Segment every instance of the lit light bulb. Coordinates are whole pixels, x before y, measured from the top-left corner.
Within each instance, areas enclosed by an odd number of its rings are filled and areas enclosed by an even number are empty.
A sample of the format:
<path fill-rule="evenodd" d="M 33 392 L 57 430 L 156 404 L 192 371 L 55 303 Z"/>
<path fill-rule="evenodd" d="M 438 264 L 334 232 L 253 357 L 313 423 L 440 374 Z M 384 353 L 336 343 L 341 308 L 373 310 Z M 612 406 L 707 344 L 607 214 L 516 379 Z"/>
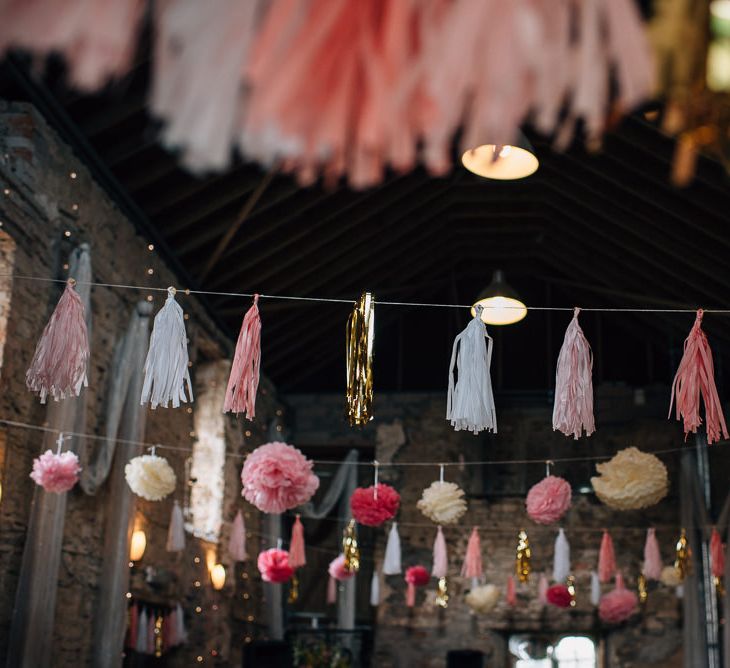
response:
<path fill-rule="evenodd" d="M 129 554 L 130 561 L 135 562 L 141 560 L 144 554 L 146 547 L 146 536 L 144 530 L 135 530 L 132 535 L 130 546 L 130 556 Z"/>

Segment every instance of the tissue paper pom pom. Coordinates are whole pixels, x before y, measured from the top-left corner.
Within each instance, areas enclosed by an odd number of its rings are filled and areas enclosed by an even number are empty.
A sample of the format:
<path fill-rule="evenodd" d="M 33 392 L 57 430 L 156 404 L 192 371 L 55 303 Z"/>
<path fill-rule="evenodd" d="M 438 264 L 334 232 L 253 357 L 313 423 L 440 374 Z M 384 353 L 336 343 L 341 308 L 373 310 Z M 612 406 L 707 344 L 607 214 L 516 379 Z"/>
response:
<path fill-rule="evenodd" d="M 669 587 L 676 587 L 682 584 L 682 578 L 679 570 L 672 565 L 670 565 L 663 568 L 661 574 L 660 579 L 661 583 Z"/>
<path fill-rule="evenodd" d="M 81 469 L 77 455 L 69 450 L 56 455 L 49 449 L 33 461 L 33 467 L 30 477 L 47 492 L 63 493 L 71 489 L 78 480 Z"/>
<path fill-rule="evenodd" d="M 486 614 L 490 612 L 496 607 L 501 595 L 500 589 L 496 586 L 491 584 L 476 587 L 467 593 L 465 600 L 468 606 L 475 612 L 481 614 Z"/>
<path fill-rule="evenodd" d="M 645 508 L 656 504 L 667 494 L 669 485 L 666 467 L 655 455 L 642 452 L 633 446 L 621 451 L 609 461 L 595 466 L 601 477 L 592 477 L 591 482 L 598 498 L 609 507 L 620 510 L 629 510 Z"/>
<path fill-rule="evenodd" d="M 429 583 L 430 575 L 428 571 L 425 567 L 418 565 L 407 568 L 405 575 L 405 582 L 411 585 L 418 587 L 425 586 Z"/>
<path fill-rule="evenodd" d="M 548 588 L 546 594 L 546 598 L 549 603 L 557 607 L 564 608 L 570 607 L 572 598 L 567 586 L 561 584 L 557 584 Z"/>
<path fill-rule="evenodd" d="M 375 494 L 375 486 L 355 489 L 350 500 L 352 515 L 356 521 L 363 525 L 375 527 L 379 526 L 384 522 L 394 517 L 398 510 L 400 502 L 400 494 L 389 485 L 380 483 L 377 487 L 377 498 Z"/>
<path fill-rule="evenodd" d="M 638 601 L 637 595 L 626 589 L 620 576 L 617 576 L 617 585 L 614 590 L 606 594 L 600 599 L 599 608 L 599 616 L 602 621 L 609 624 L 618 624 L 628 619 L 633 614 L 637 607 Z"/>
<path fill-rule="evenodd" d="M 540 524 L 550 524 L 559 520 L 571 506 L 571 488 L 569 483 L 562 478 L 554 476 L 548 476 L 536 484 L 529 490 L 526 500 L 527 513 L 532 520 Z"/>
<path fill-rule="evenodd" d="M 466 512 L 467 506 L 464 496 L 464 491 L 454 483 L 435 481 L 427 488 L 423 490 L 422 497 L 418 502 L 417 506 L 425 516 L 438 525 L 447 525 L 456 523 Z"/>
<path fill-rule="evenodd" d="M 319 487 L 319 478 L 312 473 L 313 463 L 294 447 L 281 442 L 274 442 L 260 446 L 246 458 L 241 475 L 244 498 L 265 513 L 281 513 L 296 507 L 308 501 Z"/>
<path fill-rule="evenodd" d="M 258 568 L 264 581 L 274 583 L 284 583 L 290 580 L 294 574 L 294 570 L 289 563 L 289 555 L 287 551 L 281 549 L 273 548 L 261 552 L 258 556 L 257 563 Z"/>
<path fill-rule="evenodd" d="M 125 478 L 130 488 L 136 495 L 151 501 L 159 501 L 174 491 L 176 484 L 176 476 L 171 466 L 165 458 L 150 454 L 136 457 L 130 460 L 125 467 Z"/>
<path fill-rule="evenodd" d="M 356 572 L 354 570 L 348 571 L 345 567 L 345 558 L 344 554 L 341 554 L 331 561 L 328 568 L 329 575 L 334 579 L 338 581 L 344 581 L 354 576 Z"/>

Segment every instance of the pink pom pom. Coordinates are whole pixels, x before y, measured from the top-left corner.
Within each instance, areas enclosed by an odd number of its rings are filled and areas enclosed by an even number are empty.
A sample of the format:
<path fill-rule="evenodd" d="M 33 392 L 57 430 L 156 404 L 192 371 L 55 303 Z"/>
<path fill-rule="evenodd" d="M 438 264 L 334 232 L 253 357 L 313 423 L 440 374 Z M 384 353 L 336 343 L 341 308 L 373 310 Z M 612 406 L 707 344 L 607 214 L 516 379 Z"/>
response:
<path fill-rule="evenodd" d="M 417 587 L 425 586 L 429 583 L 430 575 L 427 569 L 419 564 L 408 568 L 405 574 L 405 578 L 406 583 L 411 584 Z"/>
<path fill-rule="evenodd" d="M 262 512 L 269 513 L 280 513 L 298 506 L 308 501 L 319 487 L 319 479 L 312 471 L 313 463 L 294 447 L 281 442 L 274 442 L 260 446 L 247 457 L 241 475 L 243 487 L 242 495 Z"/>
<path fill-rule="evenodd" d="M 572 601 L 572 597 L 567 586 L 561 584 L 557 584 L 548 588 L 546 594 L 546 601 L 557 607 L 564 608 L 570 607 Z"/>
<path fill-rule="evenodd" d="M 350 500 L 352 515 L 356 521 L 363 525 L 376 527 L 393 518 L 397 512 L 400 504 L 400 495 L 395 489 L 386 484 L 379 483 L 375 494 L 376 487 L 358 488 L 354 491 Z"/>
<path fill-rule="evenodd" d="M 608 531 L 604 530 L 599 555 L 598 569 L 599 581 L 602 583 L 610 582 L 616 571 L 616 564 L 614 548 L 612 539 Z"/>
<path fill-rule="evenodd" d="M 355 570 L 348 571 L 345 567 L 345 558 L 344 554 L 341 554 L 329 563 L 328 572 L 330 577 L 337 581 L 343 581 L 349 579 L 355 575 Z"/>
<path fill-rule="evenodd" d="M 628 619 L 634 612 L 638 604 L 637 596 L 632 592 L 626 589 L 624 585 L 622 576 L 617 573 L 616 580 L 616 588 L 602 597 L 599 604 L 599 616 L 602 621 L 609 624 L 618 624 Z"/>
<path fill-rule="evenodd" d="M 261 552 L 258 557 L 257 564 L 259 570 L 264 581 L 274 583 L 284 583 L 290 580 L 294 574 L 294 570 L 289 563 L 289 555 L 287 551 L 275 548 L 272 548 Z"/>
<path fill-rule="evenodd" d="M 33 461 L 33 468 L 30 477 L 47 492 L 63 493 L 71 489 L 78 480 L 81 469 L 77 455 L 69 450 L 55 455 L 50 449 Z"/>
<path fill-rule="evenodd" d="M 526 500 L 527 513 L 532 520 L 540 524 L 550 524 L 556 522 L 567 512 L 571 504 L 571 491 L 570 484 L 562 478 L 550 475 L 536 484 L 529 490 Z"/>
<path fill-rule="evenodd" d="M 721 537 L 716 528 L 713 528 L 711 536 L 710 546 L 711 568 L 713 576 L 719 578 L 723 577 L 725 569 L 725 555 Z"/>

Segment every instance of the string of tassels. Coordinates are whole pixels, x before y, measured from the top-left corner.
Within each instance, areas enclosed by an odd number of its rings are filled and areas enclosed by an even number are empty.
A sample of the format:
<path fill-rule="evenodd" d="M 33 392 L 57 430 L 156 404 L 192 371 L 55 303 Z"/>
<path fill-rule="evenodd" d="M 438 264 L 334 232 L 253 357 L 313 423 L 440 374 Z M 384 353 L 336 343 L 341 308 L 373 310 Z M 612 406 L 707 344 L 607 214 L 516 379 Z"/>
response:
<path fill-rule="evenodd" d="M 255 403 L 260 377 L 261 353 L 261 321 L 258 308 L 259 295 L 255 295 L 253 304 L 245 315 L 236 345 L 224 402 L 224 412 L 231 412 L 237 414 L 243 413 L 247 419 L 251 420 L 255 419 Z"/>

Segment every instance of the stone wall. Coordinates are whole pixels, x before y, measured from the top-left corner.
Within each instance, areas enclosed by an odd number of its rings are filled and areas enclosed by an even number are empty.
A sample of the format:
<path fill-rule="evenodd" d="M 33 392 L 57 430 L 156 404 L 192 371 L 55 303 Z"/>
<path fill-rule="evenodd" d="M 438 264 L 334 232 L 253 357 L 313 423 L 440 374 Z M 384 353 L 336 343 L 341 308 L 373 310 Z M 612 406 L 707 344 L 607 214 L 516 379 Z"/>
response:
<path fill-rule="evenodd" d="M 0 101 L 0 227 L 15 243 L 14 274 L 65 279 L 69 254 L 81 242 L 90 243 L 94 281 L 98 282 L 160 286 L 179 285 L 176 277 L 94 180 L 93 176 L 30 106 Z M 221 592 L 212 591 L 205 566 L 207 552 L 217 547 L 188 536 L 186 551 L 173 557 L 164 550 L 172 500 L 154 503 L 137 500 L 137 522 L 147 532 L 147 551 L 132 576 L 131 591 L 135 597 L 183 602 L 190 633 L 190 643 L 170 656 L 169 665 L 197 665 L 200 656 L 204 665 L 240 665 L 241 647 L 257 620 L 259 596 L 242 599 L 243 576 L 240 564 L 235 578 L 226 550 L 230 522 L 241 505 L 239 474 L 242 452 L 263 441 L 278 408 L 273 390 L 268 384 L 254 426 L 226 417 L 226 437 L 228 453 L 225 472 L 224 524 L 217 557 L 229 568 L 226 588 Z M 68 495 L 54 636 L 37 640 L 53 643 L 54 667 L 89 666 L 94 617 L 99 605 L 98 590 L 105 520 L 109 512 L 106 488 L 93 498 L 74 488 Z M 0 453 L 2 493 L 0 520 L 0 662 L 5 657 L 26 530 L 35 487 L 28 476 L 42 441 L 38 432 L 0 426 Z M 42 425 L 47 411 L 25 388 L 25 376 L 36 342 L 60 294 L 62 285 L 42 281 L 14 280 L 9 311 L 4 300 L 0 307 L 0 316 L 8 316 L 2 372 L 0 418 Z M 135 302 L 148 293 L 94 286 L 90 295 L 94 319 L 86 407 L 87 432 L 103 434 L 110 361 L 115 343 L 123 333 Z M 171 463 L 178 477 L 177 498 L 182 500 L 186 483 L 185 462 L 195 437 L 193 406 L 148 411 L 145 441 L 174 445 L 183 451 L 160 451 Z M 193 379 L 197 365 L 229 356 L 231 346 L 195 298 L 179 293 L 178 298 L 186 313 Z M 166 587 L 155 591 L 145 582 L 144 568 L 157 568 Z M 250 511 L 247 520 L 253 536 L 258 532 L 258 517 Z M 150 293 L 155 313 L 162 304 L 164 293 Z M 9 258 L 4 237 L 2 249 L 3 272 Z M 257 538 L 253 537 L 249 549 L 255 554 Z"/>
<path fill-rule="evenodd" d="M 435 581 L 424 591 L 419 591 L 415 610 L 405 607 L 405 587 L 401 576 L 384 577 L 383 602 L 378 609 L 375 636 L 375 665 L 382 667 L 443 667 L 448 649 L 479 649 L 487 655 L 489 668 L 509 666 L 507 639 L 513 633 L 529 632 L 549 635 L 588 633 L 599 643 L 607 668 L 671 667 L 681 665 L 681 636 L 680 605 L 674 591 L 653 583 L 646 608 L 629 623 L 617 629 L 602 628 L 589 601 L 590 570 L 595 570 L 603 526 L 612 529 L 618 564 L 630 587 L 635 587 L 641 563 L 646 529 L 655 526 L 665 561 L 669 563 L 679 528 L 676 483 L 667 499 L 645 512 L 615 513 L 599 503 L 592 494 L 576 494 L 572 508 L 562 523 L 571 545 L 573 570 L 577 580 L 577 607 L 568 611 L 542 607 L 536 598 L 539 572 L 551 573 L 555 529 L 538 527 L 525 516 L 523 493 L 546 473 L 544 463 L 531 465 L 447 467 L 446 478 L 462 485 L 469 497 L 469 512 L 457 527 L 444 529 L 450 558 L 449 607 L 445 611 L 434 605 Z M 363 430 L 352 430 L 341 420 L 343 396 L 296 395 L 285 398 L 294 413 L 293 442 L 302 447 L 372 447 L 381 466 L 381 479 L 393 484 L 402 495 L 398 519 L 405 567 L 419 563 L 430 568 L 435 530 L 415 507 L 423 489 L 439 476 L 438 468 L 418 466 L 389 468 L 386 463 L 548 459 L 601 455 L 632 445 L 651 450 L 682 446 L 680 427 L 657 416 L 666 408 L 667 388 L 651 388 L 637 392 L 618 386 L 608 386 L 597 390 L 597 434 L 577 442 L 552 432 L 548 397 L 522 399 L 517 396 L 497 398 L 499 433 L 493 436 L 455 433 L 445 419 L 445 395 L 376 394 L 374 422 Z M 509 574 L 513 573 L 518 530 L 525 527 L 531 540 L 533 575 L 527 585 L 518 585 L 518 607 L 511 608 L 502 601 L 492 615 L 473 617 L 462 600 L 469 583 L 458 576 L 472 524 L 480 527 L 486 581 L 504 587 Z M 571 477 L 576 487 L 589 484 L 593 463 L 556 464 L 552 473 Z M 381 530 L 374 550 L 364 558 L 382 561 L 387 530 Z M 676 479 L 677 459 L 672 455 L 664 457 L 672 479 Z M 370 484 L 368 471 L 361 474 L 361 484 Z"/>

